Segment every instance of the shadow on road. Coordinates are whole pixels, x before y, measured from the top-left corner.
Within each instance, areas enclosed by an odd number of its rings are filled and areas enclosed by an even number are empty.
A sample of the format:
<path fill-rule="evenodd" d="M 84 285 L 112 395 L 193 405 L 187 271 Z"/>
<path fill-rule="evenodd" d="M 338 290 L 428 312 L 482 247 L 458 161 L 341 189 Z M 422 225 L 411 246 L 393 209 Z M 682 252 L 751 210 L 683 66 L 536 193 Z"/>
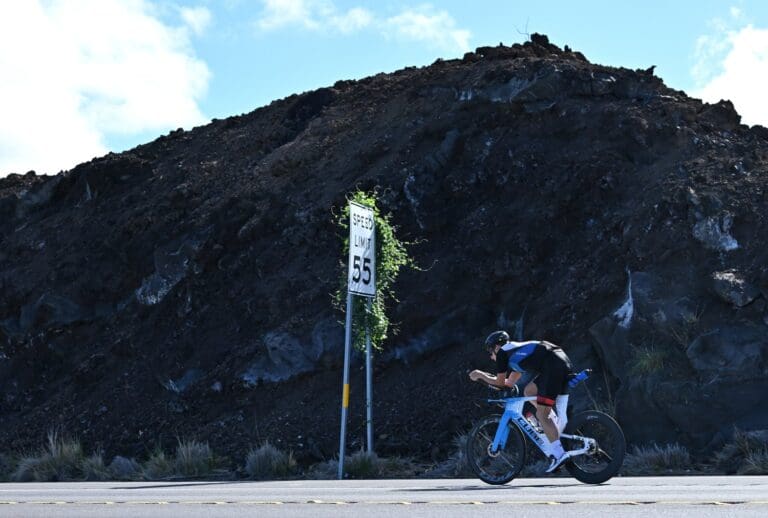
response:
<path fill-rule="evenodd" d="M 195 486 L 218 485 L 230 484 L 249 483 L 255 482 L 250 480 L 244 481 L 232 481 L 222 481 L 200 482 L 179 483 L 170 481 L 163 483 L 158 483 L 153 485 L 149 485 L 126 487 L 114 487 L 110 489 L 119 490 L 129 490 L 152 489 L 158 489 L 172 487 L 188 487 Z"/>
<path fill-rule="evenodd" d="M 584 486 L 584 484 L 550 485 L 540 485 L 500 485 L 496 486 L 492 485 L 464 486 L 443 486 L 428 488 L 421 488 L 399 489 L 396 491 L 411 492 L 424 492 L 447 491 L 457 492 L 470 491 L 485 491 L 512 490 L 528 488 L 564 488 L 569 487 Z"/>

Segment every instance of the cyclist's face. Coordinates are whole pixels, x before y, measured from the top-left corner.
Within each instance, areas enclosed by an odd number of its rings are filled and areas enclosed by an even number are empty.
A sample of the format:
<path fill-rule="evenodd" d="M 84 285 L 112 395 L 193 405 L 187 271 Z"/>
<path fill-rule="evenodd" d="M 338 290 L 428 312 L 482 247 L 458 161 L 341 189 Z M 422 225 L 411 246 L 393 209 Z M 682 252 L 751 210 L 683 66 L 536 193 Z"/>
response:
<path fill-rule="evenodd" d="M 495 346 L 493 349 L 489 350 L 490 358 L 491 356 L 492 361 L 496 361 L 496 354 L 500 346 Z"/>

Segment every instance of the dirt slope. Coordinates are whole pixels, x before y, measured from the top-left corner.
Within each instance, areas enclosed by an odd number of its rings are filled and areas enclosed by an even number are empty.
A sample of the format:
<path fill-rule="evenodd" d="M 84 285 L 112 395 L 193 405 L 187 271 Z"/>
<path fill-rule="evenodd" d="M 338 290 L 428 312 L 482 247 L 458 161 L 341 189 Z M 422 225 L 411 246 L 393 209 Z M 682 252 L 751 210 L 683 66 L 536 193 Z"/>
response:
<path fill-rule="evenodd" d="M 440 460 L 451 454 L 453 437 L 488 409 L 476 405 L 483 393 L 466 381 L 466 369 L 489 364 L 478 348 L 485 335 L 498 327 L 524 338 L 545 338 L 563 345 L 579 367 L 595 367 L 599 374 L 575 395 L 579 407 L 598 403 L 615 411 L 631 442 L 678 441 L 697 449 L 726 440 L 735 425 L 745 429 L 768 428 L 766 358 L 766 209 L 768 129 L 741 125 L 731 103 L 706 104 L 665 86 L 652 72 L 600 66 L 535 34 L 531 42 L 511 47 L 484 47 L 459 59 L 351 81 L 280 100 L 258 110 L 187 131 L 176 131 L 125 153 L 107 155 L 55 176 L 13 175 L 0 180 L 0 435 L 5 449 L 36 447 L 54 425 L 111 454 L 143 456 L 158 444 L 171 447 L 178 437 L 199 437 L 240 463 L 247 448 L 267 438 L 294 451 L 303 463 L 332 457 L 338 445 L 343 318 L 330 304 L 345 258 L 334 218 L 351 190 L 377 188 L 403 239 L 420 243 L 410 250 L 424 270 L 404 272 L 397 287 L 400 302 L 390 309 L 400 329 L 377 359 L 375 374 L 377 451 Z M 358 358 L 354 371 L 350 447 L 357 449 L 364 434 L 362 369 Z"/>

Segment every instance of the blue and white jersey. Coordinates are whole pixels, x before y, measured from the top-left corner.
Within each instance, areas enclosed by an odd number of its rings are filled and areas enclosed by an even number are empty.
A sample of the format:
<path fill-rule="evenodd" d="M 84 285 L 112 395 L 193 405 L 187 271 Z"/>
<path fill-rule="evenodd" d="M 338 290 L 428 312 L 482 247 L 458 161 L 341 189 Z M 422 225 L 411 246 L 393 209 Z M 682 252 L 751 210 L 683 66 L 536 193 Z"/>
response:
<path fill-rule="evenodd" d="M 496 356 L 497 372 L 507 372 L 511 370 L 522 373 L 530 371 L 532 366 L 527 360 L 540 350 L 541 341 L 533 341 L 517 342 L 511 341 L 501 347 Z"/>

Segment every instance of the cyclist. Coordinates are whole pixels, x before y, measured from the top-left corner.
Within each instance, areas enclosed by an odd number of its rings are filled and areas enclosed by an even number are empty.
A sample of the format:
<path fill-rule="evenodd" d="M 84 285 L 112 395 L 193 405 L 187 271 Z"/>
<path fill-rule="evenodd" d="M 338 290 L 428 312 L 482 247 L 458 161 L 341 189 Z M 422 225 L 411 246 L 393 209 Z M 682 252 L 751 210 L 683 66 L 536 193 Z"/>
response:
<path fill-rule="evenodd" d="M 536 392 L 533 392 L 533 383 L 528 384 L 525 391 L 526 395 L 536 395 L 536 416 L 550 444 L 551 463 L 546 472 L 552 472 L 566 459 L 565 452 L 559 439 L 560 435 L 557 424 L 552 420 L 552 408 L 557 403 L 557 408 L 560 412 L 560 419 L 566 419 L 565 413 L 567 402 L 568 378 L 572 373 L 571 362 L 563 350 L 558 346 L 546 341 L 513 342 L 505 331 L 495 331 L 486 338 L 484 347 L 496 364 L 496 376 L 480 370 L 472 370 L 469 375 L 471 381 L 481 381 L 487 384 L 501 388 L 512 386 L 525 374 L 534 376 Z"/>

